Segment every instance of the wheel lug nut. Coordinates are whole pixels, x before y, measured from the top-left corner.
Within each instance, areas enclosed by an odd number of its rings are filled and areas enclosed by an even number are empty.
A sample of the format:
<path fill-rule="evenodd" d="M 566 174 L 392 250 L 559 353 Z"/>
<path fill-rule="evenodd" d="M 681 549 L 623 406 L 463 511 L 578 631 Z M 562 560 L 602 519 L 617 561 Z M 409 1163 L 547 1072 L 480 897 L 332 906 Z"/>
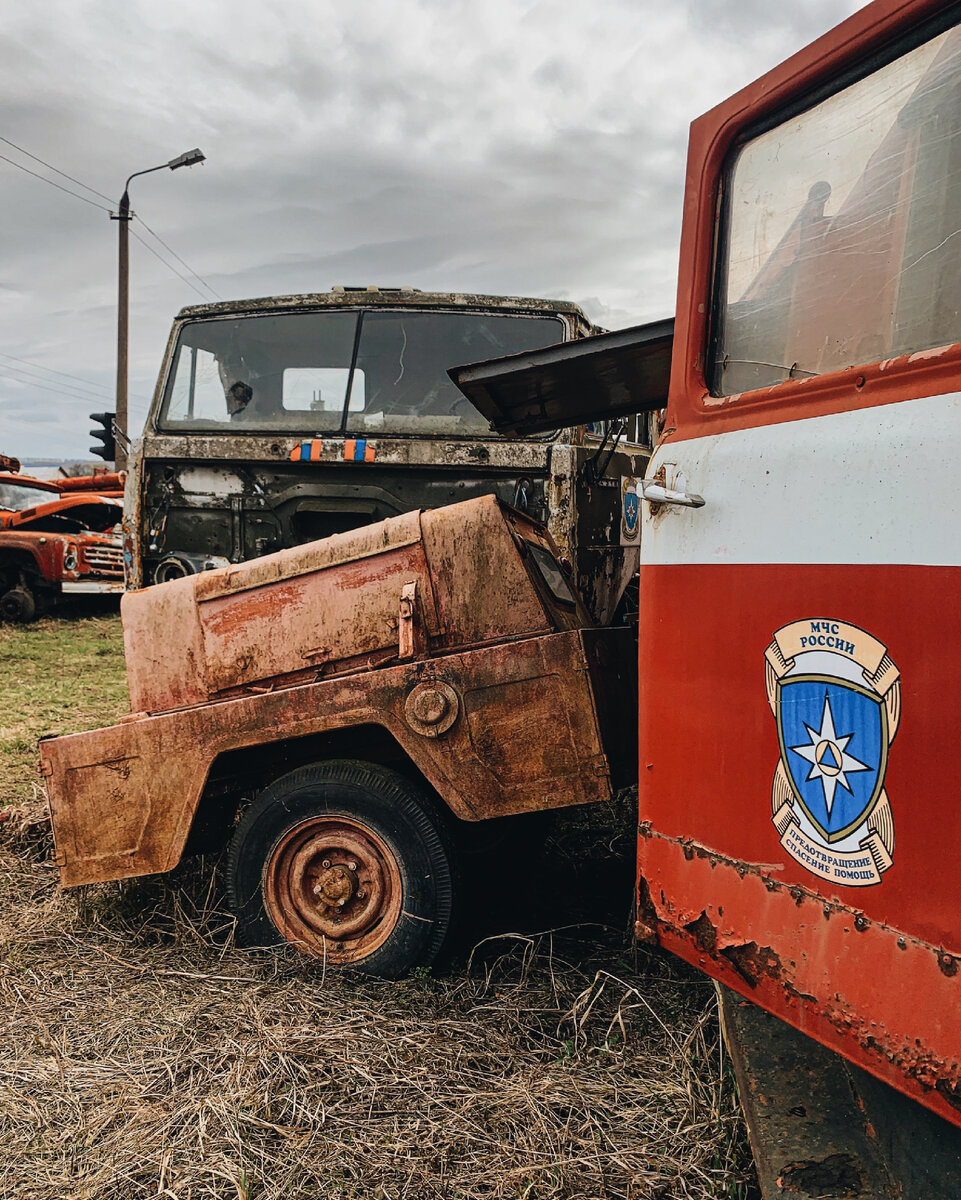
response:
<path fill-rule="evenodd" d="M 323 889 L 322 889 L 321 885 L 317 884 L 313 888 L 313 894 L 318 896 L 322 894 Z"/>
<path fill-rule="evenodd" d="M 347 863 L 348 869 L 352 872 L 357 872 L 357 863 L 354 861 L 350 861 Z"/>
<path fill-rule="evenodd" d="M 332 866 L 330 860 L 325 859 L 322 863 L 323 868 L 328 869 Z"/>

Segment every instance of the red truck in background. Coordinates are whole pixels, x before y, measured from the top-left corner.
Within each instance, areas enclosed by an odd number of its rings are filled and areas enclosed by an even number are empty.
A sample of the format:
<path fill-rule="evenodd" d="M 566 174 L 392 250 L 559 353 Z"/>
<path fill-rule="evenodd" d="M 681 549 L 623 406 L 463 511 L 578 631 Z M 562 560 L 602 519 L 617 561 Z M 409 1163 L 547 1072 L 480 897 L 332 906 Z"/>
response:
<path fill-rule="evenodd" d="M 64 595 L 121 592 L 124 584 L 123 552 L 119 531 L 123 508 L 123 474 L 112 473 L 44 480 L 18 474 L 16 459 L 5 459 L 8 469 L 0 472 L 0 617 L 6 621 L 28 623 Z"/>

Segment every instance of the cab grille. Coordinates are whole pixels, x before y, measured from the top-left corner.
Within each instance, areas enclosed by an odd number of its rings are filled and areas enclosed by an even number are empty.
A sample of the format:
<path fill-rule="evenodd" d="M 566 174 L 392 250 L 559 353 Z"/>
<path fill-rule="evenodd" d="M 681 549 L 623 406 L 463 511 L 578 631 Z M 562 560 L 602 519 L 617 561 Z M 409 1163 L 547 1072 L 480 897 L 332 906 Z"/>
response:
<path fill-rule="evenodd" d="M 84 557 L 88 566 L 93 573 L 123 577 L 123 552 L 121 547 L 105 546 L 85 546 L 84 551 Z"/>

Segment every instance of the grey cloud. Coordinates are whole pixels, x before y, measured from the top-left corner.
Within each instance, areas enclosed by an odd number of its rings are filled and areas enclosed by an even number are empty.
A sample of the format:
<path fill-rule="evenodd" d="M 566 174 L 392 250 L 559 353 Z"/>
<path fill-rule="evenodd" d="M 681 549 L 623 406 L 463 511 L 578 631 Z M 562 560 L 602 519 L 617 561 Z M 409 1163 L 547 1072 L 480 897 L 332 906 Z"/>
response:
<path fill-rule="evenodd" d="M 673 306 L 688 121 L 853 10 L 850 0 L 815 0 L 803 6 L 699 1 L 599 0 L 591 6 L 532 0 L 369 0 L 349 8 L 333 1 L 128 0 L 121 9 L 107 0 L 48 0 L 41 10 L 9 5 L 0 17 L 0 90 L 5 136 L 113 197 L 128 174 L 200 144 L 210 159 L 205 167 L 135 179 L 131 191 L 134 210 L 225 298 L 315 290 L 346 282 L 565 297 L 586 304 L 593 318 L 610 327 L 668 314 Z M 0 162 L 5 218 L 0 234 L 0 351 L 82 376 L 109 395 L 114 383 L 116 226 L 105 213 L 71 199 Z M 134 241 L 132 248 L 131 377 L 133 423 L 142 420 L 174 312 L 199 296 Z M 75 399 L 8 383 L 0 371 L 0 450 L 76 456 L 87 446 L 86 407 Z"/>

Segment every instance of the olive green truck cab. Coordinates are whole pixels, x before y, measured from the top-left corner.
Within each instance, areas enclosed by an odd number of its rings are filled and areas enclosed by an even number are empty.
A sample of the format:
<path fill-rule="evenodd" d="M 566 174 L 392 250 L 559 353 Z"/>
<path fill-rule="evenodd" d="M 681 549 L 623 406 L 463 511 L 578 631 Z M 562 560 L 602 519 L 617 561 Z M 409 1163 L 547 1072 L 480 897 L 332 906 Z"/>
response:
<path fill-rule="evenodd" d="M 609 620 L 637 567 L 637 548 L 620 545 L 620 478 L 642 476 L 650 451 L 646 418 L 558 429 L 532 436 L 500 435 L 447 376 L 449 368 L 579 340 L 597 332 L 577 305 L 556 301 L 387 289 L 337 287 L 326 293 L 260 299 L 185 308 L 174 323 L 143 434 L 131 449 L 126 497 L 125 548 L 128 586 L 137 587 L 251 559 L 413 511 L 490 494 L 547 524 L 594 618 Z"/>

